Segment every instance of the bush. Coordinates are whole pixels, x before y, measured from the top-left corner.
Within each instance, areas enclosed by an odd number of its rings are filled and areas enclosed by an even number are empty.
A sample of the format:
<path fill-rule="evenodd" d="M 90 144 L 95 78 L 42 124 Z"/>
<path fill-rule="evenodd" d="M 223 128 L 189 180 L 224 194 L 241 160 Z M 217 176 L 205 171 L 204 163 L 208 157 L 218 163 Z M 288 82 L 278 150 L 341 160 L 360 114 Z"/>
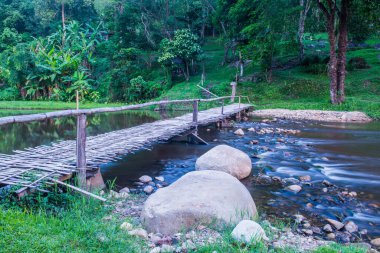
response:
<path fill-rule="evenodd" d="M 17 100 L 15 99 L 19 98 L 19 91 L 17 89 L 12 87 L 7 87 L 9 88 L 1 89 L 0 90 L 0 101 L 6 101 Z"/>
<path fill-rule="evenodd" d="M 355 57 L 351 59 L 350 58 L 347 69 L 351 70 L 358 69 L 366 69 L 370 68 L 370 67 L 366 61 L 363 57 Z"/>

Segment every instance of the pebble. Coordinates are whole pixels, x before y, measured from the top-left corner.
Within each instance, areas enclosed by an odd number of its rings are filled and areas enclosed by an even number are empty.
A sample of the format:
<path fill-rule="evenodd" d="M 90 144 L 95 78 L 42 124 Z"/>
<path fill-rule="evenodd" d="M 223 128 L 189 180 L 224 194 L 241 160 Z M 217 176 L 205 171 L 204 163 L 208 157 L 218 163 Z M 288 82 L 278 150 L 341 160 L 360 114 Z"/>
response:
<path fill-rule="evenodd" d="M 277 138 L 277 142 L 285 143 L 284 142 L 286 141 L 282 138 Z"/>
<path fill-rule="evenodd" d="M 257 140 L 251 140 L 250 143 L 252 145 L 256 145 L 260 142 Z"/>
<path fill-rule="evenodd" d="M 350 233 L 346 232 L 336 232 L 336 239 L 338 242 L 345 243 L 349 243 L 350 241 L 350 235 L 351 237 Z"/>
<path fill-rule="evenodd" d="M 304 216 L 300 214 L 296 214 L 295 216 L 294 214 L 296 224 L 297 223 L 301 223 L 304 219 L 305 221 L 305 217 Z"/>
<path fill-rule="evenodd" d="M 311 176 L 309 175 L 303 175 L 305 176 L 301 176 L 299 177 L 300 181 L 311 181 Z"/>
<path fill-rule="evenodd" d="M 120 193 L 130 193 L 130 189 L 127 187 L 122 188 L 119 192 Z"/>
<path fill-rule="evenodd" d="M 333 230 L 333 229 L 330 224 L 326 224 L 323 228 L 324 231 L 327 232 L 332 232 Z"/>
<path fill-rule="evenodd" d="M 294 193 L 297 193 L 301 191 L 302 189 L 302 187 L 298 185 L 291 185 L 285 188 L 285 189 Z"/>
<path fill-rule="evenodd" d="M 196 245 L 190 240 L 186 240 L 188 241 L 182 243 L 182 249 L 185 250 L 194 250 L 196 249 Z"/>
<path fill-rule="evenodd" d="M 315 226 L 310 229 L 312 230 L 314 234 L 321 235 L 322 233 L 321 229 L 318 227 Z"/>
<path fill-rule="evenodd" d="M 353 197 L 357 197 L 357 193 L 353 191 L 354 192 L 351 192 L 348 194 L 349 196 L 355 198 Z"/>
<path fill-rule="evenodd" d="M 331 219 L 326 219 L 326 220 L 329 224 L 333 226 L 338 230 L 342 229 L 344 226 L 344 224 L 338 221 Z"/>
<path fill-rule="evenodd" d="M 306 206 L 308 208 L 312 208 L 313 206 L 313 204 L 311 203 L 307 203 Z"/>
<path fill-rule="evenodd" d="M 370 242 L 373 246 L 378 247 L 380 247 L 380 238 L 377 238 L 370 241 Z"/>
<path fill-rule="evenodd" d="M 149 186 L 144 187 L 143 191 L 148 194 L 151 194 L 154 190 L 154 189 L 151 185 L 147 185 Z"/>
<path fill-rule="evenodd" d="M 326 188 L 322 188 L 322 190 L 324 193 L 328 192 L 328 189 Z"/>
<path fill-rule="evenodd" d="M 367 229 L 363 229 L 359 231 L 359 234 L 364 235 L 366 235 L 368 233 Z"/>
<path fill-rule="evenodd" d="M 303 228 L 307 229 L 311 227 L 311 224 L 308 222 L 307 222 L 303 224 Z"/>
<path fill-rule="evenodd" d="M 127 222 L 123 222 L 120 226 L 120 229 L 124 230 L 129 231 L 133 229 L 133 225 Z"/>
<path fill-rule="evenodd" d="M 241 129 L 239 129 L 235 131 L 234 134 L 240 136 L 244 136 L 244 131 Z"/>
<path fill-rule="evenodd" d="M 140 182 L 144 183 L 148 183 L 152 181 L 153 180 L 150 176 L 144 175 L 140 177 L 139 180 Z"/>
<path fill-rule="evenodd" d="M 310 236 L 313 235 L 313 231 L 309 229 L 302 229 L 302 232 L 306 235 Z"/>
<path fill-rule="evenodd" d="M 295 184 L 299 183 L 299 180 L 295 178 L 285 178 L 281 181 L 285 184 Z"/>
<path fill-rule="evenodd" d="M 130 235 L 140 237 L 146 239 L 148 238 L 148 234 L 147 231 L 141 228 L 137 228 L 139 229 L 132 230 L 127 233 Z"/>
<path fill-rule="evenodd" d="M 327 236 L 327 238 L 333 240 L 331 239 L 335 239 L 335 237 L 336 237 L 334 233 L 328 233 Z"/>
<path fill-rule="evenodd" d="M 154 178 L 157 179 L 155 180 L 162 182 L 166 181 L 165 180 L 163 176 L 159 176 Z"/>
<path fill-rule="evenodd" d="M 344 226 L 345 230 L 351 233 L 357 232 L 358 230 L 358 226 L 352 221 L 348 221 Z"/>

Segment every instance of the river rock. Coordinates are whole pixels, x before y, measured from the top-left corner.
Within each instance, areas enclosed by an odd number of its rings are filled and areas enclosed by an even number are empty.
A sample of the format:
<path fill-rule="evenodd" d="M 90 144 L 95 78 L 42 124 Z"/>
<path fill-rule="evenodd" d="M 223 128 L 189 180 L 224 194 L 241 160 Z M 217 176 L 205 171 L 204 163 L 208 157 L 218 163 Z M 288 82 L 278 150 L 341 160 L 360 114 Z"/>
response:
<path fill-rule="evenodd" d="M 159 189 L 146 200 L 142 211 L 141 220 L 147 230 L 154 233 L 171 234 L 184 230 L 188 230 L 199 224 L 208 225 L 215 221 L 217 225 L 221 225 L 225 223 L 229 225 L 234 225 L 243 219 L 251 219 L 257 215 L 256 206 L 248 190 L 237 179 L 226 173 L 218 171 L 193 171 L 183 176 L 168 187 Z"/>
<path fill-rule="evenodd" d="M 344 226 L 345 230 L 351 233 L 357 232 L 358 230 L 358 226 L 352 221 L 348 221 Z"/>
<path fill-rule="evenodd" d="M 285 188 L 285 189 L 294 193 L 297 193 L 301 191 L 302 189 L 302 187 L 298 185 L 291 185 Z"/>
<path fill-rule="evenodd" d="M 233 238 L 237 241 L 247 244 L 251 243 L 255 243 L 262 240 L 262 239 L 267 240 L 269 239 L 266 236 L 265 232 L 259 224 L 254 221 L 250 220 L 242 220 L 233 230 L 231 234 L 232 238 Z"/>
<path fill-rule="evenodd" d="M 234 134 L 240 136 L 244 136 L 244 131 L 241 129 L 239 129 L 235 131 Z"/>
<path fill-rule="evenodd" d="M 251 174 L 252 164 L 249 156 L 245 153 L 239 150 L 229 146 L 225 145 L 220 145 L 213 148 L 197 159 L 195 166 L 197 170 L 212 170 L 226 172 L 239 179 L 242 179 L 247 177 Z"/>
<path fill-rule="evenodd" d="M 370 242 L 373 246 L 378 247 L 380 247 L 380 238 L 377 238 L 370 241 Z"/>
<path fill-rule="evenodd" d="M 311 176 L 309 175 L 303 175 L 305 176 L 301 176 L 299 177 L 300 181 L 311 181 Z"/>
<path fill-rule="evenodd" d="M 299 180 L 295 178 L 285 178 L 281 180 L 283 181 L 282 182 L 286 185 L 291 184 L 295 184 L 299 183 Z"/>
<path fill-rule="evenodd" d="M 350 235 L 351 237 L 350 233 L 346 232 L 338 232 L 340 231 L 336 232 L 335 237 L 336 235 L 336 240 L 341 243 L 349 243 L 350 241 Z"/>
<path fill-rule="evenodd" d="M 162 182 L 166 181 L 165 180 L 163 176 L 159 176 L 154 178 L 157 179 L 155 180 Z"/>
<path fill-rule="evenodd" d="M 327 236 L 327 238 L 331 240 L 335 239 L 335 237 L 336 237 L 334 233 L 328 233 Z"/>
<path fill-rule="evenodd" d="M 326 219 L 327 222 L 333 226 L 338 230 L 342 229 L 344 226 L 344 224 L 338 221 L 331 219 Z"/>
<path fill-rule="evenodd" d="M 324 231 L 327 232 L 332 232 L 333 230 L 330 224 L 326 224 L 323 228 Z"/>
<path fill-rule="evenodd" d="M 149 185 L 145 187 L 144 187 L 143 191 L 148 194 L 151 194 L 154 190 L 153 186 Z"/>
<path fill-rule="evenodd" d="M 140 177 L 139 180 L 140 182 L 144 183 L 148 183 L 152 181 L 152 178 L 150 176 L 144 175 Z"/>
<path fill-rule="evenodd" d="M 130 193 L 130 189 L 127 187 L 122 188 L 119 192 L 120 193 Z"/>

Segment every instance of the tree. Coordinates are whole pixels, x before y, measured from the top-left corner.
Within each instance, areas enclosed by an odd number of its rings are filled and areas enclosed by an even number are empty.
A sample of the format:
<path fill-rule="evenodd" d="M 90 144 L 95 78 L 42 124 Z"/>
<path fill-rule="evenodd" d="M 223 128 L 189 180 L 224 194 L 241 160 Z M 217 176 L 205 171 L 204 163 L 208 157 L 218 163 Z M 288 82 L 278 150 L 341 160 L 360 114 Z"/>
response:
<path fill-rule="evenodd" d="M 300 47 L 299 52 L 299 60 L 302 61 L 304 57 L 304 53 L 303 38 L 305 29 L 305 25 L 306 19 L 312 3 L 312 0 L 300 0 L 300 15 L 299 20 L 298 31 L 297 35 L 298 41 Z"/>
<path fill-rule="evenodd" d="M 198 42 L 198 37 L 192 33 L 189 29 L 182 29 L 176 31 L 172 40 L 164 39 L 161 43 L 161 54 L 158 60 L 162 65 L 170 68 L 176 65 L 179 65 L 184 75 L 186 80 L 188 81 L 190 76 L 190 63 L 193 67 L 195 62 L 201 60 L 202 51 L 200 46 Z"/>
<path fill-rule="evenodd" d="M 324 1 L 320 0 L 316 0 L 319 8 L 324 13 L 326 20 L 326 24 L 330 48 L 329 54 L 330 56 L 328 73 L 330 81 L 330 99 L 332 104 L 342 104 L 345 100 L 345 88 L 346 66 L 346 57 L 348 38 L 348 29 L 349 7 L 351 0 L 328 0 Z"/>

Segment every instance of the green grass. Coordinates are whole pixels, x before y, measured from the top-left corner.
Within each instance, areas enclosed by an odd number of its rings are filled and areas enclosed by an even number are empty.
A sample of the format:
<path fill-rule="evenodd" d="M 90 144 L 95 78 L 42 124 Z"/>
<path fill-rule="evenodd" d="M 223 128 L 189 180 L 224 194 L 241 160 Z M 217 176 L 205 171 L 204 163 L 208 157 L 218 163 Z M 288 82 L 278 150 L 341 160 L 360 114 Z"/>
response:
<path fill-rule="evenodd" d="M 146 246 L 145 242 L 129 235 L 119 227 L 123 220 L 102 221 L 102 218 L 111 213 L 112 209 L 105 206 L 98 202 L 78 196 L 67 199 L 70 201 L 69 207 L 61 209 L 56 212 L 52 213 L 50 209 L 42 208 L 41 207 L 31 210 L 29 208 L 24 211 L 19 208 L 0 206 L 0 251 L 3 252 L 141 252 Z"/>

